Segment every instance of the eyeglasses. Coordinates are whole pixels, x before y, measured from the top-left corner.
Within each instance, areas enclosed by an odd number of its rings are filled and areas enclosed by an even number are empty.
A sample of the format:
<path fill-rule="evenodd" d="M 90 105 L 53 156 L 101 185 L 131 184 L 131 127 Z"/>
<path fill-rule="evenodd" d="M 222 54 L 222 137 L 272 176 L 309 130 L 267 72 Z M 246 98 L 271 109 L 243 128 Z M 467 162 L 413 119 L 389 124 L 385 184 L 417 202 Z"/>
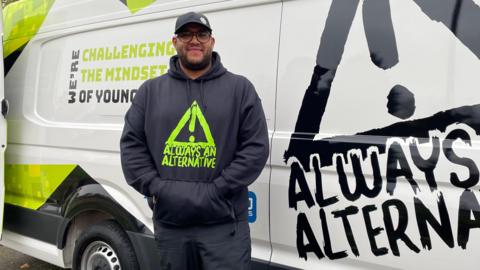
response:
<path fill-rule="evenodd" d="M 199 32 L 181 32 L 177 34 L 177 38 L 181 40 L 182 42 L 187 43 L 193 40 L 194 35 L 200 43 L 205 43 L 209 41 L 211 37 L 211 33 L 208 31 L 203 31 Z"/>

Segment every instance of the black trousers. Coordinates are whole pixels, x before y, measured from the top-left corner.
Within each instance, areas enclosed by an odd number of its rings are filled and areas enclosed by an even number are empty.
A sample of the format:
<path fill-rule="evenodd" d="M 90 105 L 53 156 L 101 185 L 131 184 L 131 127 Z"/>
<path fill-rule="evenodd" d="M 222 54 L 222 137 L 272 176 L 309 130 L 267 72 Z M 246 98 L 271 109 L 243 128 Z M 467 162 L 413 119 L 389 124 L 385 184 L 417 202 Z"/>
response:
<path fill-rule="evenodd" d="M 159 224 L 155 224 L 155 236 L 159 254 L 158 258 L 159 266 L 158 270 L 250 270 L 251 254 L 251 243 L 249 226 L 247 221 L 239 221 L 241 222 L 216 225 L 207 225 L 184 228 L 172 227 Z"/>

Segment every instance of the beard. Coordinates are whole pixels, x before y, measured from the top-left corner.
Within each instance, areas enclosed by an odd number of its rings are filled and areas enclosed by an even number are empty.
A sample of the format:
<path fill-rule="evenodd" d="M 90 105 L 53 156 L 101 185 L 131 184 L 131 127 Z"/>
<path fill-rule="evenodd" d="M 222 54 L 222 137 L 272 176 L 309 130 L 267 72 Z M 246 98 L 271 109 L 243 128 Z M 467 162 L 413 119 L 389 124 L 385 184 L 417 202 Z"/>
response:
<path fill-rule="evenodd" d="M 204 69 L 210 64 L 212 57 L 212 52 L 210 51 L 209 53 L 208 51 L 200 62 L 193 62 L 189 61 L 186 54 L 179 54 L 179 59 L 182 65 L 183 66 L 188 69 L 196 71 Z"/>

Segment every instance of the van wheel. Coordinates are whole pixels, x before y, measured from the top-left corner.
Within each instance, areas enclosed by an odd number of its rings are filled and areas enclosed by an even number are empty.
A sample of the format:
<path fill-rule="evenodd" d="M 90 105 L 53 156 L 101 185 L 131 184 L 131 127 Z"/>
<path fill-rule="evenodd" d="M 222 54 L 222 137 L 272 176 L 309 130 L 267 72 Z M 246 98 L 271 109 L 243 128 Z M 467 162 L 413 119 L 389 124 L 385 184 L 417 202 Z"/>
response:
<path fill-rule="evenodd" d="M 134 250 L 127 235 L 117 223 L 112 220 L 108 220 L 103 222 L 93 225 L 85 230 L 76 241 L 73 257 L 73 269 L 78 270 L 137 270 L 139 269 Z"/>

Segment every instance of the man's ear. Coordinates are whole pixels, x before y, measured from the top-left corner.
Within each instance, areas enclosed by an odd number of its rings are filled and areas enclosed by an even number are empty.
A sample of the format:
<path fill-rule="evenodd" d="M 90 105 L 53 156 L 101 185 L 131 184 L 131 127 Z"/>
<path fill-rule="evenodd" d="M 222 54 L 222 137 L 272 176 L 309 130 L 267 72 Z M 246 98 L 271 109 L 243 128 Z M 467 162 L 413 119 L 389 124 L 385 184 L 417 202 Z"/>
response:
<path fill-rule="evenodd" d="M 212 35 L 211 40 L 212 38 L 212 49 L 214 47 L 215 43 L 215 39 Z"/>
<path fill-rule="evenodd" d="M 172 39 L 173 46 L 175 47 L 176 50 L 177 38 L 176 36 L 175 36 L 173 36 Z"/>

